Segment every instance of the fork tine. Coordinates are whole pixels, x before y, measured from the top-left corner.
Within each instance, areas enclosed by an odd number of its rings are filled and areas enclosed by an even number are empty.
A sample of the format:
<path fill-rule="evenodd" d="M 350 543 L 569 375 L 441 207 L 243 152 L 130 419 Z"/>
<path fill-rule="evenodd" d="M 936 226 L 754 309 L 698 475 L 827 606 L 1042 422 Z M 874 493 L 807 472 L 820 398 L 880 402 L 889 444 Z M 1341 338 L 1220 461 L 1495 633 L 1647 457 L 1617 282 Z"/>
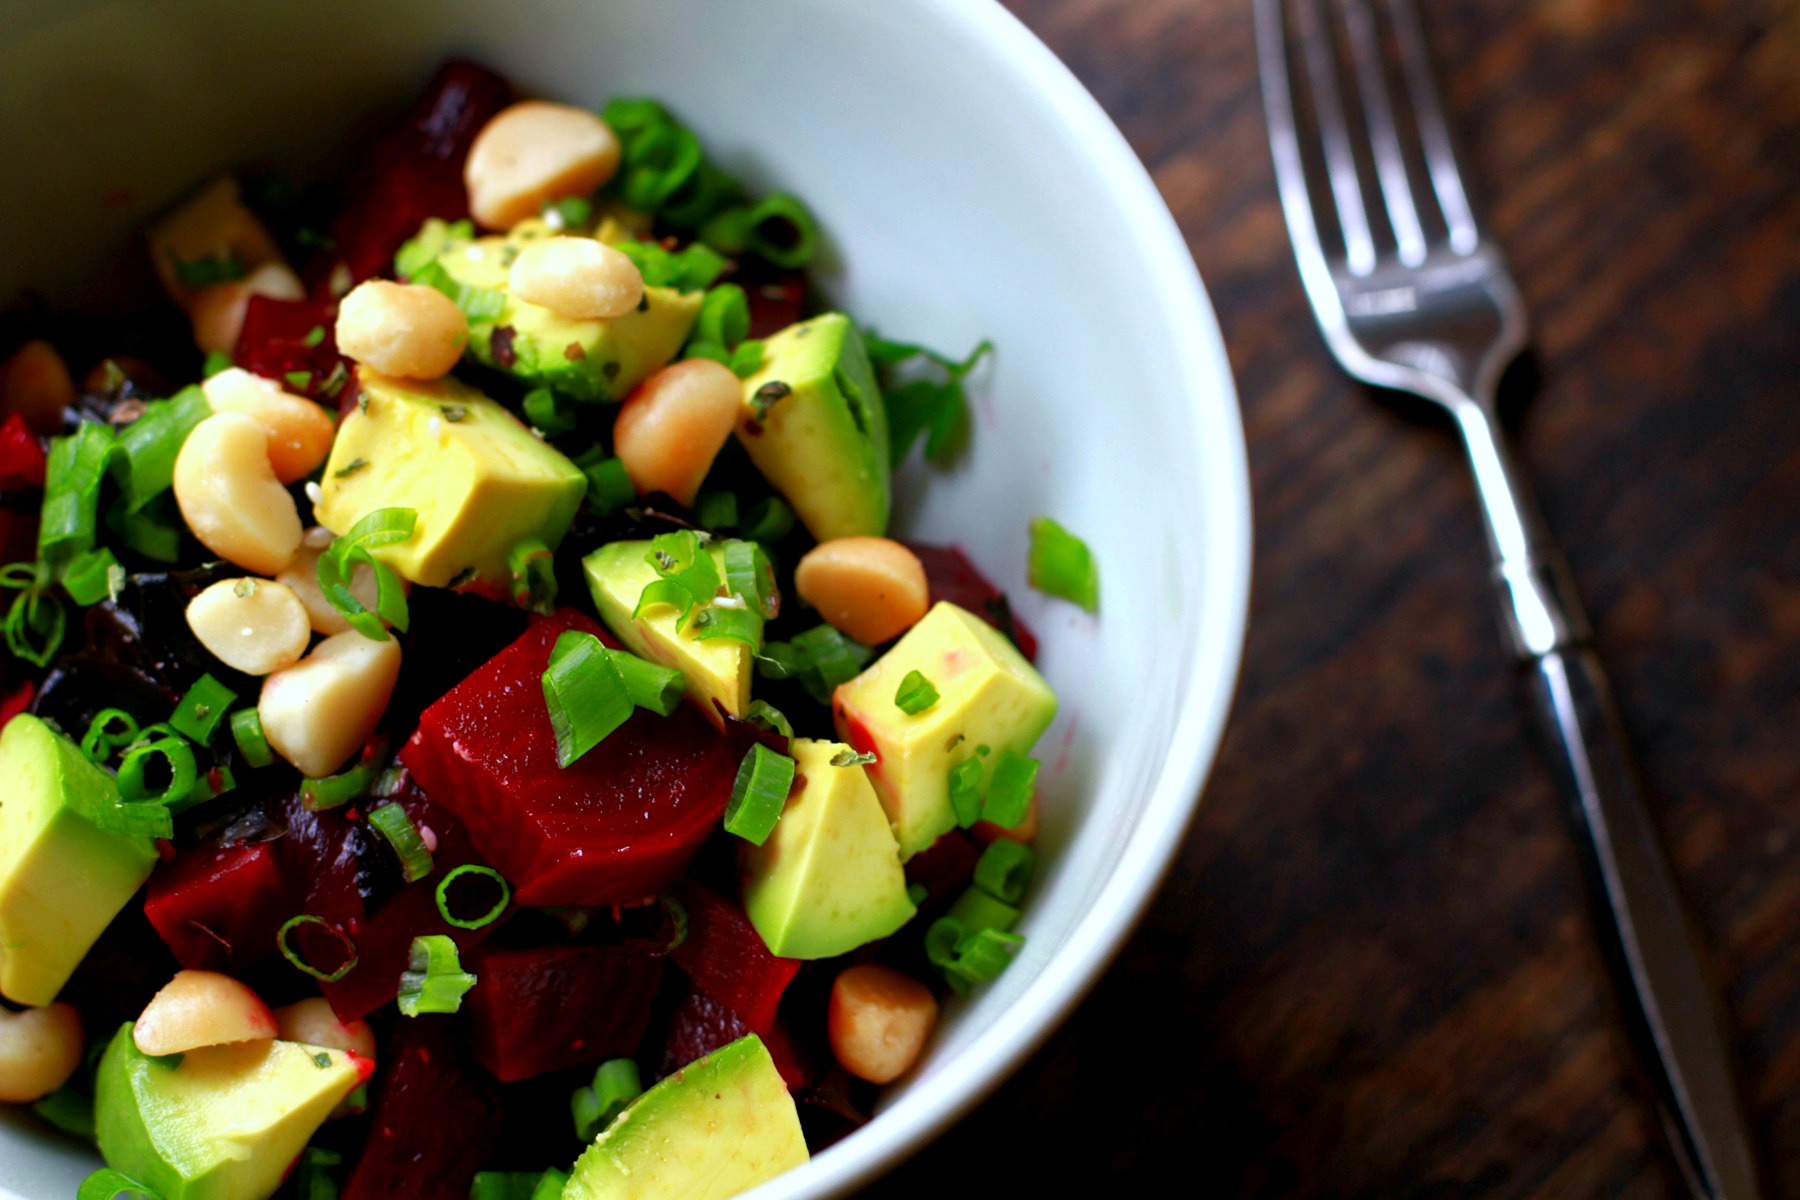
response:
<path fill-rule="evenodd" d="M 1347 265 L 1352 275 L 1367 275 L 1375 266 L 1375 246 L 1363 200 L 1363 193 L 1339 83 L 1329 19 L 1319 0 L 1295 0 L 1296 36 L 1309 80 L 1329 184 L 1344 236 Z"/>
<path fill-rule="evenodd" d="M 1462 255 L 1473 252 L 1480 235 L 1462 180 L 1433 78 L 1419 17 L 1412 0 L 1388 0 L 1403 73 L 1410 95 L 1427 169 L 1446 221 L 1451 248 Z"/>
<path fill-rule="evenodd" d="M 1357 78 L 1377 176 L 1396 241 L 1398 256 L 1406 266 L 1418 266 L 1426 257 L 1425 238 L 1409 180 L 1383 68 L 1383 56 L 1373 14 L 1366 0 L 1338 0 L 1349 38 L 1353 68 Z"/>

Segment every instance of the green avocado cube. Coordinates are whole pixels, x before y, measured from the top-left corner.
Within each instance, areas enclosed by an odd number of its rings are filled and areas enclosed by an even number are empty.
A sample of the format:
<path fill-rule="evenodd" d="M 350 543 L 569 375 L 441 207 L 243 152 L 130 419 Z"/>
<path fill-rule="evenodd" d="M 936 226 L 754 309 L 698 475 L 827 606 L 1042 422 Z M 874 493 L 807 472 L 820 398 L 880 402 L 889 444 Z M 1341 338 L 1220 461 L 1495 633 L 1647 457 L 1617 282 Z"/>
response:
<path fill-rule="evenodd" d="M 536 538 L 554 550 L 568 529 L 586 490 L 586 477 L 572 461 L 538 438 L 500 404 L 451 376 L 426 382 L 386 377 L 358 367 L 361 401 L 339 426 L 314 510 L 320 523 L 340 536 L 371 511 L 392 506 L 416 510 L 417 520 L 412 538 L 374 548 L 371 553 L 411 582 L 428 586 L 476 584 L 488 591 L 508 592 L 511 582 L 509 554 L 520 541 Z"/>
<path fill-rule="evenodd" d="M 759 471 L 785 498 L 817 541 L 857 535 L 885 536 L 890 510 L 889 439 L 885 406 L 859 330 L 847 316 L 833 311 L 793 325 L 765 340 L 762 369 L 744 380 L 736 436 Z"/>
<path fill-rule="evenodd" d="M 745 847 L 743 901 L 746 914 L 773 955 L 808 960 L 837 956 L 894 933 L 914 915 L 894 834 L 864 767 L 855 761 L 835 766 L 832 760 L 855 757 L 850 747 L 838 742 L 800 738 L 792 741 L 790 751 L 796 763 L 796 783 L 773 833 L 759 846 Z"/>
<path fill-rule="evenodd" d="M 809 1157 L 796 1107 L 763 1042 L 752 1033 L 674 1072 L 637 1098 L 602 1132 L 576 1162 L 562 1200 L 727 1200 L 806 1162 Z"/>
<path fill-rule="evenodd" d="M 1048 684 L 1006 637 L 976 615 L 949 602 L 939 602 L 882 657 L 834 693 L 833 714 L 839 736 L 858 750 L 878 755 L 866 770 L 893 825 L 903 860 L 917 854 L 958 823 L 950 800 L 949 773 L 963 761 L 981 756 L 984 770 L 1007 749 L 1026 755 L 1054 718 L 1058 702 Z M 896 695 L 904 679 L 916 670 L 939 692 L 939 700 L 915 715 L 897 706 Z"/>
<path fill-rule="evenodd" d="M 104 1053 L 95 1081 L 96 1141 L 107 1164 L 154 1189 L 165 1200 L 265 1200 L 279 1187 L 296 1158 L 336 1105 L 368 1078 L 373 1062 L 345 1051 L 287 1041 L 267 1039 L 190 1050 L 172 1062 L 150 1057 L 137 1050 L 129 1023 L 121 1027 Z"/>
<path fill-rule="evenodd" d="M 149 837 L 102 830 L 83 814 L 118 805 L 118 790 L 111 775 L 87 759 L 77 746 L 36 716 L 24 714 L 13 717 L 0 735 L 0 870 L 0 994 L 20 1005 L 48 1006 L 96 940 L 147 879 L 158 857 Z"/>
<path fill-rule="evenodd" d="M 610 319 L 573 319 L 512 296 L 507 290 L 510 267 L 523 244 L 558 233 L 540 220 L 528 220 L 503 235 L 446 241 L 435 262 L 454 283 L 474 290 L 493 310 L 491 315 L 478 303 L 472 306 L 468 352 L 475 359 L 537 386 L 546 386 L 582 402 L 620 401 L 641 380 L 675 359 L 688 338 L 704 297 L 703 291 L 681 292 L 669 287 L 647 287 L 642 308 Z"/>

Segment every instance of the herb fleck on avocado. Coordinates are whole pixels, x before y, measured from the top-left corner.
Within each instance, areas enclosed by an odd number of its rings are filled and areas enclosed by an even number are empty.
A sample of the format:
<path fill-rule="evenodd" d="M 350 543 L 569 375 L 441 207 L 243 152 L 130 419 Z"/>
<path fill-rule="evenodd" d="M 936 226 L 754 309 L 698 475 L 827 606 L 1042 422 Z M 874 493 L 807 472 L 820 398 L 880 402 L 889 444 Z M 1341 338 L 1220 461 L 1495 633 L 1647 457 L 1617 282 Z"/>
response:
<path fill-rule="evenodd" d="M 774 380 L 761 386 L 752 396 L 750 404 L 756 419 L 760 422 L 766 418 L 769 411 L 776 403 L 792 394 L 792 387 L 784 381 Z"/>

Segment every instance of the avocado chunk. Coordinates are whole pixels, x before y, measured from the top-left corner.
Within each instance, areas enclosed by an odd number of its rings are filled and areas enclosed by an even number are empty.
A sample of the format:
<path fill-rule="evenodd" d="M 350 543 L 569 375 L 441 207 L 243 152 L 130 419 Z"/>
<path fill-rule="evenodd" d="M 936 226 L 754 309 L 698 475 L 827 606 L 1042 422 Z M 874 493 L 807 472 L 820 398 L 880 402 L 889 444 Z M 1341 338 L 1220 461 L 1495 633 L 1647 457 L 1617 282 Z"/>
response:
<path fill-rule="evenodd" d="M 740 1194 L 807 1161 L 808 1153 L 793 1101 L 762 1041 L 752 1033 L 707 1055 L 668 1076 L 635 1100 L 603 1131 L 577 1161 L 562 1194 L 565 1200 L 720 1200 Z"/>
<path fill-rule="evenodd" d="M 49 1005 L 95 941 L 147 879 L 158 858 L 151 838 L 99 829 L 86 814 L 119 805 L 114 777 L 87 759 L 77 746 L 34 715 L 14 716 L 0 735 L 0 860 L 0 994 L 21 1006 Z"/>
<path fill-rule="evenodd" d="M 889 437 L 885 407 L 859 330 L 846 315 L 834 311 L 791 326 L 765 340 L 763 368 L 743 381 L 743 399 L 736 434 L 757 468 L 786 499 L 816 540 L 886 533 L 890 506 Z"/>
<path fill-rule="evenodd" d="M 745 847 L 744 910 L 773 955 L 806 960 L 833 957 L 894 933 L 914 915 L 893 831 L 862 764 L 832 765 L 835 756 L 854 756 L 849 745 L 805 738 L 792 740 L 790 751 L 796 763 L 796 785 L 773 832 L 761 846 Z"/>
<path fill-rule="evenodd" d="M 640 310 L 609 319 L 571 319 L 513 296 L 507 291 L 510 268 L 521 247 L 531 240 L 560 233 L 539 220 L 527 220 L 506 234 L 472 239 L 446 237 L 435 261 L 456 285 L 483 290 L 471 306 L 469 355 L 533 385 L 550 387 L 579 401 L 604 402 L 622 399 L 633 386 L 674 359 L 688 338 L 705 294 L 699 291 L 684 293 L 669 287 L 649 287 Z"/>
<path fill-rule="evenodd" d="M 473 388 L 451 377 L 425 382 L 390 378 L 358 367 L 361 401 L 339 427 L 314 511 L 320 523 L 340 535 L 373 510 L 389 507 L 414 508 L 418 518 L 412 538 L 371 550 L 405 579 L 431 587 L 477 583 L 492 591 L 510 586 L 509 553 L 519 542 L 536 537 L 553 550 L 568 529 L 587 487 L 585 475 L 566 457 L 536 437 L 508 411 Z"/>
<path fill-rule="evenodd" d="M 298 1155 L 334 1107 L 368 1077 L 371 1062 L 341 1050 L 271 1039 L 195 1049 L 172 1061 L 145 1056 L 134 1044 L 131 1025 L 125 1024 L 107 1047 L 96 1076 L 95 1115 L 97 1144 L 107 1164 L 153 1188 L 165 1200 L 266 1200 L 280 1185 Z"/>
<path fill-rule="evenodd" d="M 1007 749 L 1026 755 L 1056 715 L 1056 698 L 1045 680 L 1004 636 L 979 617 L 949 602 L 939 602 L 881 658 L 834 693 L 833 712 L 838 735 L 858 750 L 878 755 L 867 772 L 893 825 L 903 861 L 918 853 L 958 823 L 949 798 L 949 774 L 962 761 L 985 753 L 989 762 Z M 902 681 L 915 669 L 940 693 L 936 703 L 913 716 L 894 702 Z"/>
<path fill-rule="evenodd" d="M 745 642 L 727 638 L 697 639 L 692 629 L 678 629 L 679 611 L 665 604 L 650 605 L 634 620 L 632 615 L 645 586 L 660 578 L 650 559 L 651 541 L 613 541 L 583 558 L 583 569 L 603 623 L 633 654 L 682 672 L 686 680 L 686 696 L 718 727 L 725 725 L 718 709 L 738 717 L 749 707 L 754 654 Z M 707 548 L 721 579 L 725 574 L 723 548 L 717 542 Z"/>

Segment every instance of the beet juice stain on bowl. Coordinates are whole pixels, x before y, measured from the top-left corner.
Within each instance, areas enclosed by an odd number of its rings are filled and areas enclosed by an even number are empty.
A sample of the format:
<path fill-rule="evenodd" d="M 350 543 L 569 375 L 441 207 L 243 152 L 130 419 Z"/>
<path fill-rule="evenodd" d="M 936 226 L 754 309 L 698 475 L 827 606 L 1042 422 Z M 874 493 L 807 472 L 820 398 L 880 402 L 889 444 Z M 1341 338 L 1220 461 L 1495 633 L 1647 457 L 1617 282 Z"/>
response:
<path fill-rule="evenodd" d="M 1056 426 L 1009 446 L 977 429 L 948 472 L 916 453 L 901 466 L 895 520 L 918 573 L 867 587 L 871 558 L 794 583 L 808 547 L 886 533 L 888 499 L 840 482 L 888 470 L 874 427 L 950 454 L 969 348 L 989 334 L 1000 347 L 992 386 L 1033 384 L 1039 337 L 1007 304 L 946 321 L 942 299 L 1034 289 L 1037 262 L 989 258 L 979 287 L 945 274 L 927 288 L 881 252 L 883 164 L 830 118 L 810 118 L 806 145 L 744 129 L 731 56 L 698 85 L 655 64 L 661 20 L 617 13 L 637 61 L 604 49 L 577 75 L 495 54 L 537 93 L 594 105 L 577 118 L 526 107 L 527 127 L 591 133 L 599 109 L 621 145 L 611 181 L 582 176 L 606 145 L 578 145 L 546 193 L 504 171 L 469 190 L 458 160 L 512 99 L 493 77 L 462 63 L 321 202 L 289 203 L 248 176 L 205 195 L 225 237 L 162 225 L 164 279 L 187 321 L 118 345 L 107 326 L 37 327 L 80 373 L 102 355 L 135 355 L 82 381 L 75 407 L 116 433 L 49 427 L 47 537 L 27 536 L 9 634 L 42 668 L 8 662 L 7 696 L 35 710 L 7 727 L 21 761 L 51 764 L 32 844 L 51 848 L 79 826 L 110 835 L 116 909 L 79 966 L 40 959 L 20 989 L 77 1005 L 103 1060 L 42 1106 L 48 1118 L 78 1126 L 87 1085 L 112 1167 L 169 1195 L 257 1195 L 331 1182 L 354 1195 L 462 1194 L 475 1171 L 491 1194 L 618 1194 L 620 1164 L 645 1179 L 644 1142 L 707 1124 L 717 1094 L 760 1131 L 728 1181 L 799 1196 L 846 1188 L 971 1103 L 1078 995 L 1138 907 L 1192 801 L 1228 692 L 1242 612 L 1242 467 L 1229 392 L 1190 355 L 1162 370 L 1213 387 L 1222 411 L 1133 414 L 1176 442 L 1223 430 L 1215 493 L 1177 497 L 1212 537 L 1207 563 L 1165 545 L 1161 524 L 1097 500 L 1106 436 L 1072 453 Z M 1049 715 L 1021 626 L 1049 633 L 1039 665 L 1051 682 L 1070 675 L 1051 600 L 1022 587 L 1026 524 L 1046 511 L 1093 539 L 1099 559 L 1155 563 L 1175 595 L 1219 597 L 1175 653 L 1147 653 L 1116 620 L 1090 626 L 1123 679 L 1167 702 L 1131 736 L 1183 748 L 1118 756 L 1063 726 L 1070 764 L 1034 809 L 1030 750 Z M 1147 201 L 1114 133 L 1005 15 L 923 5 L 915 15 L 955 60 L 997 67 L 996 98 L 1056 114 L 1072 133 L 1048 146 L 1133 216 Z M 66 1196 L 87 1167 L 31 1117 L 8 1117 L 5 1186 Z M 922 1042 L 940 998 L 946 1017 L 877 1120 L 848 1140 L 881 1080 L 910 1065 L 866 1052 L 868 1013 L 894 1014 Z M 1146 271 L 1161 316 L 1217 349 L 1190 271 Z M 721 453 L 686 469 L 655 421 L 615 422 L 633 407 L 720 430 Z M 948 594 L 930 549 L 956 543 L 1015 608 Z M 837 270 L 809 301 L 800 261 L 818 244 L 807 206 L 771 193 L 785 184 L 821 214 Z M 279 415 L 342 413 L 324 461 L 291 473 L 307 439 Z M 912 606 L 871 651 L 844 636 L 898 589 Z M 1027 861 L 990 827 L 1037 822 L 1047 852 L 1021 905 Z M 146 194 L 172 200 L 244 149 L 164 172 Z M 437 345 L 383 335 L 398 318 L 461 340 L 453 376 Z M 1020 456 L 1062 464 L 1060 496 L 1017 484 Z M 666 94 L 675 115 L 584 93 L 598 69 L 620 95 Z M 184 1155 L 142 1115 L 179 1094 Z M 753 63 L 763 34 L 725 13 L 716 34 Z M 834 491 L 804 488 L 795 461 L 849 464 Z M 998 483 L 1010 516 L 970 524 L 968 500 Z M 258 1163 L 225 1162 L 207 1139 L 231 1123 Z M 1131 249 L 1167 248 L 1166 214 L 1152 209 Z M 946 347 L 942 360 L 868 334 L 868 324 Z M 1126 810 L 1150 840 L 1086 836 Z M 257 433 L 272 478 L 233 475 Z M 213 611 L 257 616 L 248 648 Z M 325 695 L 343 719 L 322 729 L 303 714 Z M 303 58 L 318 34 L 274 24 Z M 969 262 L 953 231 L 933 228 L 948 258 Z M 252 1065 L 282 1087 L 242 1095 Z M 870 289 L 881 266 L 909 303 Z M 357 290 L 371 270 L 412 286 Z M 352 38 L 337 79 L 361 70 Z M 239 146 L 268 146 L 266 119 Z M 649 1084 L 623 1123 L 612 1110 Z M 1018 171 L 1010 143 L 990 166 Z"/>

